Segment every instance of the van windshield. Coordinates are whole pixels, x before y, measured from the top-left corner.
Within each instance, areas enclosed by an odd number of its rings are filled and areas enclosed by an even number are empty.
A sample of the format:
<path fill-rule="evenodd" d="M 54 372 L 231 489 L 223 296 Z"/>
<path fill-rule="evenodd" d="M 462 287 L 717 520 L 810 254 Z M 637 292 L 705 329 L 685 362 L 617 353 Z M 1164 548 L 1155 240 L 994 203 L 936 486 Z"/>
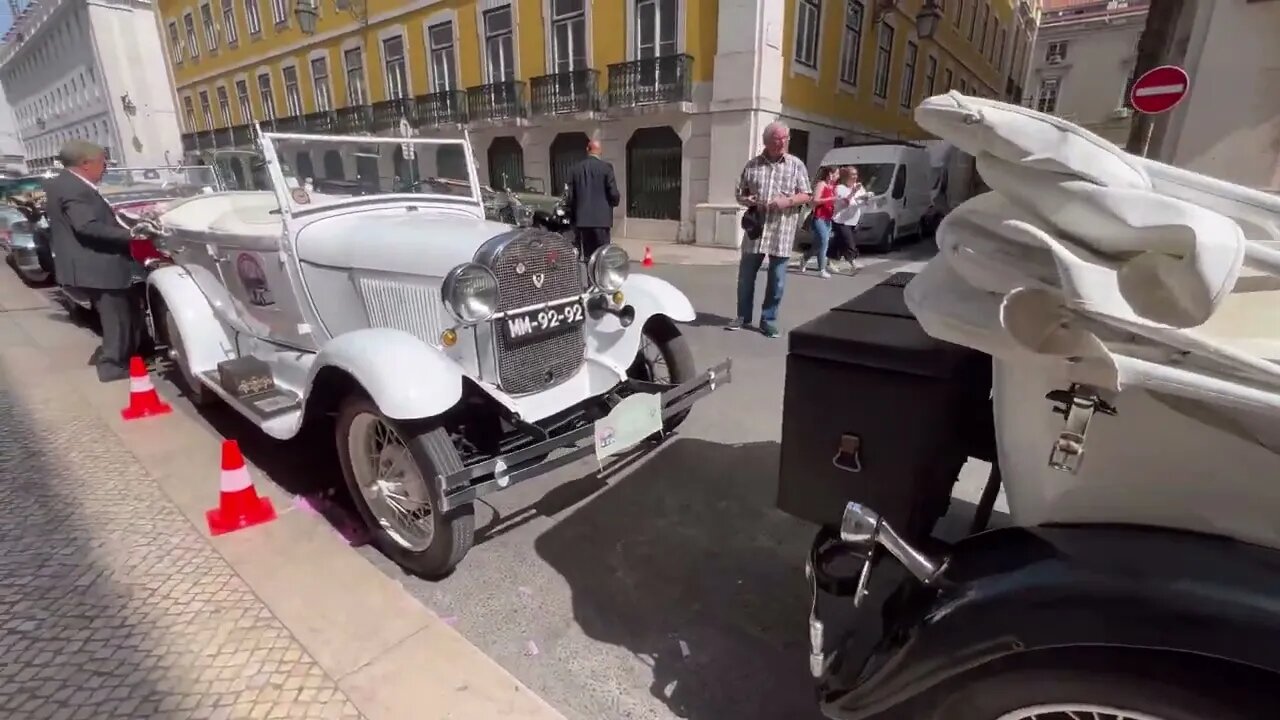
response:
<path fill-rule="evenodd" d="M 896 164 L 890 163 L 867 163 L 852 165 L 857 169 L 859 180 L 867 190 L 873 194 L 880 195 L 889 191 L 894 175 Z"/>

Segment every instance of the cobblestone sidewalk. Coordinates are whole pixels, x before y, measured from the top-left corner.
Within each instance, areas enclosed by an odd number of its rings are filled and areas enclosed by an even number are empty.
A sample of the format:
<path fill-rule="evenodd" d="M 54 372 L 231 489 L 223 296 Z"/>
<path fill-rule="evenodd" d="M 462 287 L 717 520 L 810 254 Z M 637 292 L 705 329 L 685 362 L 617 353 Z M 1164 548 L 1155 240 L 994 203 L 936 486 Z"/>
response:
<path fill-rule="evenodd" d="M 17 388 L 13 378 L 0 375 L 0 718 L 93 720 L 155 718 L 359 718 L 359 712 L 334 682 L 216 551 L 197 532 L 105 424 L 78 405 L 74 396 Z"/>

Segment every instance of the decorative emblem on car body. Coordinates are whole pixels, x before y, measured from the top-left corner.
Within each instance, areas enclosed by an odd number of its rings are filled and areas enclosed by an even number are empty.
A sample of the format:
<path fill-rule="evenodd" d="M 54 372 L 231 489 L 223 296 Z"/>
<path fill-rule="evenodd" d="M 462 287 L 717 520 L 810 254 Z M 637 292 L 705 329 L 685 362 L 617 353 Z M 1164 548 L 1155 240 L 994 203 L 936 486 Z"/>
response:
<path fill-rule="evenodd" d="M 533 283 L 537 289 L 541 289 L 544 283 L 545 279 L 545 274 L 541 273 L 536 273 L 532 275 Z"/>
<path fill-rule="evenodd" d="M 519 262 L 515 267 L 515 273 L 518 275 L 523 275 L 526 271 L 526 267 L 523 262 Z"/>
<path fill-rule="evenodd" d="M 551 249 L 546 256 L 546 264 L 549 269 L 557 269 L 558 263 L 559 251 L 556 249 Z"/>

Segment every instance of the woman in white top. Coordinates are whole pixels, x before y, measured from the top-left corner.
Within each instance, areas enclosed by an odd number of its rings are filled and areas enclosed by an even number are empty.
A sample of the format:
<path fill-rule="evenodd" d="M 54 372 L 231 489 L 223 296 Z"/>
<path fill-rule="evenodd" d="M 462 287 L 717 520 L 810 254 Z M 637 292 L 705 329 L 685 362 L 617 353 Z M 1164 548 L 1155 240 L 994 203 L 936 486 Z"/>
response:
<path fill-rule="evenodd" d="M 854 231 L 861 217 L 866 200 L 870 194 L 858 181 L 858 173 L 856 167 L 846 166 L 840 169 L 838 183 L 835 189 L 836 193 L 831 254 L 839 262 L 848 262 L 850 272 L 857 270 L 856 258 L 858 254 L 854 236 Z"/>

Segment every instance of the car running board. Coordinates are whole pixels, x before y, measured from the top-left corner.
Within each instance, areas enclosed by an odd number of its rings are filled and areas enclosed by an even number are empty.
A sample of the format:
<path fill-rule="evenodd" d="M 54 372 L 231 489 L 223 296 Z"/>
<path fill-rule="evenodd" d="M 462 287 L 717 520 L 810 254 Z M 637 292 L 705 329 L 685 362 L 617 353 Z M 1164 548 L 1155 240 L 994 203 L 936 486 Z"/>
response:
<path fill-rule="evenodd" d="M 291 412 L 301 412 L 301 397 L 295 393 L 277 386 L 265 392 L 240 398 L 229 392 L 221 385 L 219 370 L 210 370 L 198 375 L 201 382 L 239 412 L 261 424 Z"/>

